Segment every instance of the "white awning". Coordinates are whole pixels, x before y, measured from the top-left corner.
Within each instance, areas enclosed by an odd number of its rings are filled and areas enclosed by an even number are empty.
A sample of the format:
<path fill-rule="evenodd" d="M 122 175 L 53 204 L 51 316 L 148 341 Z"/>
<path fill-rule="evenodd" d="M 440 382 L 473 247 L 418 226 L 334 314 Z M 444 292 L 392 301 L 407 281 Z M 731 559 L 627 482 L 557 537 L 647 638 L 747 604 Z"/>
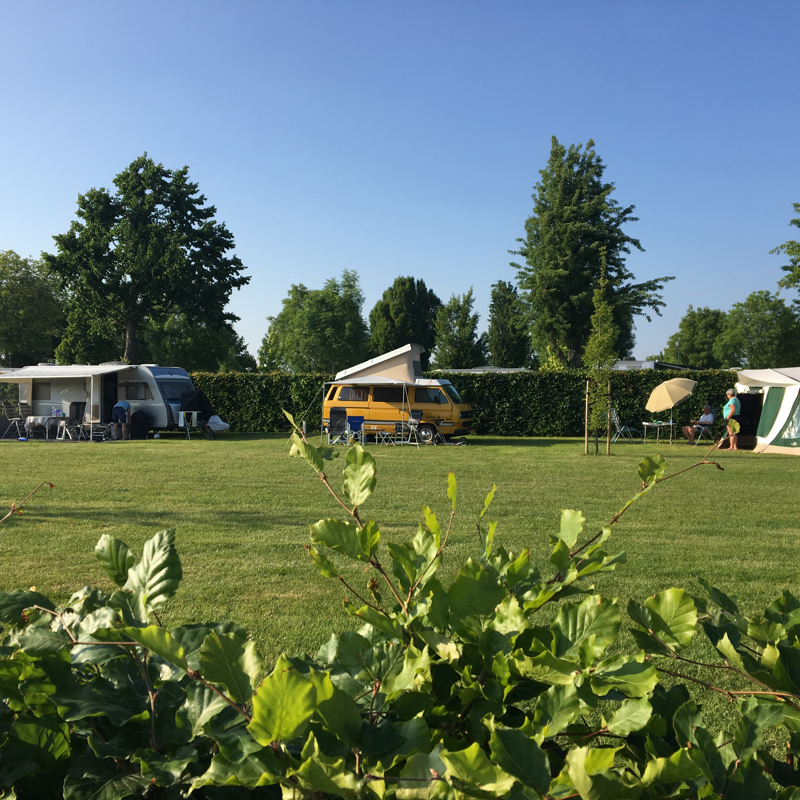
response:
<path fill-rule="evenodd" d="M 22 368 L 10 373 L 0 375 L 0 382 L 17 383 L 24 382 L 31 379 L 83 378 L 125 371 L 133 368 L 128 365 L 82 365 L 60 366 L 53 365 L 51 366 L 31 366 Z"/>
<path fill-rule="evenodd" d="M 738 371 L 738 382 L 745 386 L 781 386 L 786 387 L 793 386 L 800 383 L 800 367 L 794 367 L 792 368 L 749 370 L 744 370 Z"/>

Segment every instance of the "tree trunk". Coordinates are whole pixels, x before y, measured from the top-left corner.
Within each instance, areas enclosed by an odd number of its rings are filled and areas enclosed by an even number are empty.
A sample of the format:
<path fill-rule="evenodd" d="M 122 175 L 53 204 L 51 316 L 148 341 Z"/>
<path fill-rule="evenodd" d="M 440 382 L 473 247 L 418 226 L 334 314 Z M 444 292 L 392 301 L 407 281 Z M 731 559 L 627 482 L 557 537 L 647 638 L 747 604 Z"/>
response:
<path fill-rule="evenodd" d="M 136 347 L 136 323 L 132 320 L 127 320 L 125 324 L 126 336 L 125 352 L 123 358 L 127 363 L 135 363 Z"/>

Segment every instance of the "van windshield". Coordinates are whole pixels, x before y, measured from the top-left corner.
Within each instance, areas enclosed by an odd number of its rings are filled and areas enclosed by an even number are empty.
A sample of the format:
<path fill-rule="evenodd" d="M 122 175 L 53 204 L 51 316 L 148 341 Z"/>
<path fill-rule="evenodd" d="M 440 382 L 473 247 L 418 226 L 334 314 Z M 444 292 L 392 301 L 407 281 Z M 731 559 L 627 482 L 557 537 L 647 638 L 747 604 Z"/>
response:
<path fill-rule="evenodd" d="M 446 384 L 441 387 L 453 403 L 461 405 L 465 403 L 460 396 L 455 388 L 451 385 Z"/>

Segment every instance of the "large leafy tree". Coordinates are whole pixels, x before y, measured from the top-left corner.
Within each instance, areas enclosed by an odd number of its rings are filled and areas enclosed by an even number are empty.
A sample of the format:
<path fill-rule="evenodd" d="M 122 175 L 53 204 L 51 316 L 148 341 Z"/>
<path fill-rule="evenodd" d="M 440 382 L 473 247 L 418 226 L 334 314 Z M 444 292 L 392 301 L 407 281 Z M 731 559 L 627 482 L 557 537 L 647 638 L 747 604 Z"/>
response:
<path fill-rule="evenodd" d="M 779 281 L 779 285 L 786 288 L 795 288 L 800 289 L 800 242 L 793 240 L 790 240 L 769 252 L 776 254 L 785 254 L 789 259 L 789 263 L 781 268 L 788 274 L 784 278 Z M 800 228 L 800 217 L 790 220 L 790 225 Z M 800 214 L 800 203 L 794 203 L 793 206 L 796 213 Z M 800 299 L 794 302 L 800 304 Z"/>
<path fill-rule="evenodd" d="M 427 369 L 429 354 L 435 343 L 435 316 L 442 303 L 438 296 L 431 290 L 427 288 L 423 280 L 400 276 L 386 291 L 370 312 L 369 316 L 370 336 L 370 352 L 376 356 L 410 343 L 418 343 L 424 346 L 426 351 L 422 356 L 422 366 Z"/>
<path fill-rule="evenodd" d="M 625 258 L 633 248 L 643 250 L 639 241 L 625 233 L 624 226 L 638 219 L 633 215 L 634 206 L 622 206 L 611 196 L 615 186 L 603 180 L 605 166 L 595 151 L 593 142 L 565 147 L 553 136 L 550 158 L 533 193 L 534 209 L 525 224 L 526 237 L 518 240 L 520 249 L 511 253 L 524 258 L 524 264 L 512 263 L 518 270 L 519 284 L 531 307 L 533 346 L 542 358 L 546 352 L 550 363 L 567 366 L 580 366 L 583 352 L 590 333 L 593 295 L 601 274 L 601 253 L 606 253 L 608 289 L 608 299 L 620 332 L 615 347 L 621 355 L 629 354 L 634 344 L 633 328 L 634 316 L 643 315 L 649 319 L 647 309 L 658 313 L 664 304 L 660 294 L 667 277 L 639 283 L 632 283 L 633 274 L 625 267 Z"/>
<path fill-rule="evenodd" d="M 473 293 L 472 288 L 463 296 L 453 294 L 448 302 L 438 310 L 435 322 L 436 344 L 433 356 L 434 366 L 439 369 L 464 369 L 484 365 L 487 358 L 486 335 L 479 335 L 477 330 L 479 315 L 473 312 Z"/>
<path fill-rule="evenodd" d="M 58 277 L 52 274 L 41 260 L 20 257 L 14 250 L 0 251 L 0 365 L 18 367 L 52 358 L 64 324 L 64 299 L 60 291 Z"/>
<path fill-rule="evenodd" d="M 368 355 L 368 337 L 367 326 L 362 316 L 363 296 L 356 271 L 345 270 L 340 280 L 329 279 L 321 290 L 311 290 L 301 284 L 291 286 L 288 297 L 283 300 L 283 308 L 277 316 L 268 318 L 269 327 L 258 353 L 259 366 L 263 369 L 287 369 L 297 373 L 320 371 L 333 373 L 365 360 Z"/>
<path fill-rule="evenodd" d="M 715 369 L 724 365 L 714 352 L 715 343 L 725 330 L 727 321 L 727 314 L 720 310 L 706 307 L 694 309 L 691 305 L 680 322 L 678 331 L 669 338 L 666 347 L 660 356 L 661 360 L 702 369 Z"/>
<path fill-rule="evenodd" d="M 528 326 L 529 314 L 516 288 L 512 283 L 500 280 L 492 286 L 487 337 L 490 365 L 498 367 L 529 367 L 532 362 L 531 340 Z"/>
<path fill-rule="evenodd" d="M 144 336 L 150 360 L 163 365 L 177 365 L 192 371 L 240 371 L 256 368 L 256 361 L 248 351 L 243 337 L 239 336 L 230 323 L 211 327 L 203 323 L 192 323 L 183 315 L 173 315 L 158 323 L 151 322 L 145 330 Z"/>
<path fill-rule="evenodd" d="M 94 188 L 78 198 L 78 218 L 67 233 L 55 236 L 58 254 L 44 256 L 52 270 L 60 275 L 73 298 L 71 324 L 77 326 L 76 337 L 90 331 L 99 318 L 125 336 L 124 358 L 132 363 L 137 358 L 137 336 L 149 320 L 159 321 L 178 313 L 191 321 L 221 327 L 237 318 L 224 310 L 232 291 L 249 283 L 239 258 L 230 254 L 235 240 L 224 224 L 215 220 L 216 207 L 205 205 L 206 199 L 188 178 L 188 167 L 170 171 L 144 154 L 113 179 L 117 192 Z"/>
<path fill-rule="evenodd" d="M 714 342 L 714 354 L 724 367 L 744 366 L 753 369 L 792 366 L 797 364 L 800 351 L 800 315 L 779 296 L 764 290 L 750 294 L 744 302 L 735 304 L 728 313 L 725 330 Z"/>

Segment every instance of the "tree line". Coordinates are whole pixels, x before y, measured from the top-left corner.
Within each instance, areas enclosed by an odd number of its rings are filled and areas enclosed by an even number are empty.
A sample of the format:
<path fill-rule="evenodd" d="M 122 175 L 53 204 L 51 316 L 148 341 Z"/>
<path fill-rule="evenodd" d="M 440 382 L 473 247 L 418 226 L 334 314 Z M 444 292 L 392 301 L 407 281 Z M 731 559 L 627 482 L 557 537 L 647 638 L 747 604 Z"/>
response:
<path fill-rule="evenodd" d="M 695 308 L 691 304 L 680 322 L 678 331 L 670 337 L 664 350 L 655 357 L 662 360 L 699 368 L 717 368 L 733 366 L 744 366 L 754 369 L 797 365 L 800 352 L 800 298 L 788 305 L 780 295 L 780 289 L 800 289 L 800 241 L 790 240 L 769 252 L 788 256 L 788 263 L 781 267 L 786 274 L 778 283 L 778 291 L 758 290 L 736 304 L 727 312 L 706 306 Z M 790 221 L 790 225 L 800 228 L 800 216 Z M 800 214 L 800 203 L 794 203 L 794 212 Z"/>
<path fill-rule="evenodd" d="M 664 305 L 661 292 L 670 275 L 638 283 L 626 264 L 626 256 L 643 245 L 627 233 L 636 207 L 619 203 L 592 141 L 564 146 L 553 136 L 550 155 L 533 190 L 533 209 L 512 254 L 516 280 L 498 280 L 492 286 L 487 330 L 480 333 L 472 289 L 443 301 L 418 277 L 398 276 L 365 318 L 357 271 L 346 270 L 317 289 L 293 284 L 278 314 L 267 319 L 268 328 L 259 350 L 257 367 L 265 370 L 336 371 L 410 342 L 419 342 L 427 349 L 425 365 L 451 370 L 488 364 L 501 367 L 602 368 L 633 352 L 635 318 L 659 314 Z M 94 188 L 78 196 L 77 218 L 66 233 L 54 236 L 55 253 L 25 259 L 12 250 L 0 251 L 0 362 L 9 367 L 55 358 L 61 363 L 115 360 L 179 364 L 193 370 L 255 369 L 256 363 L 232 325 L 238 318 L 225 309 L 232 293 L 250 283 L 240 259 L 233 254 L 234 237 L 188 176 L 188 167 L 170 171 L 143 153 L 114 179 L 115 191 Z M 659 358 L 691 366 L 756 366 L 792 362 L 800 339 L 800 313 L 776 295 L 761 290 L 727 312 L 691 306 Z M 772 251 L 790 257 L 780 288 L 800 288 L 800 244 L 791 240 Z"/>

